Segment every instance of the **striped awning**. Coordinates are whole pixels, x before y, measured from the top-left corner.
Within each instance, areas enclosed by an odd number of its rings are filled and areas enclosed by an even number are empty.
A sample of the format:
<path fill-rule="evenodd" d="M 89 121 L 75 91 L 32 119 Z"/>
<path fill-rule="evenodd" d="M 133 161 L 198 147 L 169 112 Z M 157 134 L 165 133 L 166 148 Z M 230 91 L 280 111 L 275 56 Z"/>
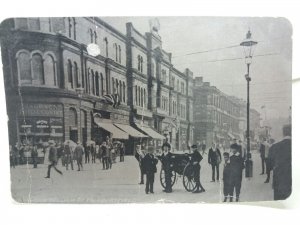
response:
<path fill-rule="evenodd" d="M 136 124 L 137 127 L 151 137 L 151 138 L 161 140 L 165 139 L 166 137 L 160 134 L 151 128 L 147 126 L 139 124 Z"/>
<path fill-rule="evenodd" d="M 129 137 L 129 135 L 127 133 L 115 126 L 114 125 L 113 123 L 105 121 L 106 122 L 102 122 L 99 120 L 95 120 L 95 122 L 100 128 L 104 129 L 112 134 L 112 138 L 115 139 L 128 139 Z"/>
<path fill-rule="evenodd" d="M 147 137 L 149 136 L 145 135 L 132 127 L 130 125 L 122 124 L 114 123 L 115 127 L 116 126 L 131 136 L 137 138 L 142 138 Z"/>

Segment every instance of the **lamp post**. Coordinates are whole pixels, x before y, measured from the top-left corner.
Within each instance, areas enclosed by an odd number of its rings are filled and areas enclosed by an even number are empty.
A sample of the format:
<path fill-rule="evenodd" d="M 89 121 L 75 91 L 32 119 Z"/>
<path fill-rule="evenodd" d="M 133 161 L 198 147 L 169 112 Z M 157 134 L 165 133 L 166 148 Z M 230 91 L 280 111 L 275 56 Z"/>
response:
<path fill-rule="evenodd" d="M 78 142 L 79 140 L 82 144 L 82 134 L 81 119 L 81 101 L 84 90 L 85 89 L 80 87 L 80 85 L 77 89 L 76 87 L 76 93 L 78 94 L 79 102 L 79 131 L 81 132 L 78 132 L 79 135 L 79 139 Z"/>
<path fill-rule="evenodd" d="M 249 178 L 253 176 L 253 163 L 251 158 L 250 147 L 250 99 L 249 95 L 250 91 L 250 83 L 251 79 L 250 74 L 250 65 L 252 61 L 253 54 L 255 45 L 259 42 L 257 42 L 252 40 L 250 29 L 246 35 L 246 39 L 239 44 L 243 46 L 245 55 L 245 62 L 247 66 L 247 73 L 245 76 L 245 78 L 247 82 L 247 129 L 246 133 L 247 145 L 247 151 L 245 164 L 245 177 Z"/>

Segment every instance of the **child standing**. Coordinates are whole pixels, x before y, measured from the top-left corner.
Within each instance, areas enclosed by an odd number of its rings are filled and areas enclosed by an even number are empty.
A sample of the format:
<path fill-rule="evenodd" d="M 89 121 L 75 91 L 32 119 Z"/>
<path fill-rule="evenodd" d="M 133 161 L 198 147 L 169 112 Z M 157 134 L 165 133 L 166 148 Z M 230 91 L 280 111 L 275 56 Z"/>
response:
<path fill-rule="evenodd" d="M 233 194 L 231 180 L 231 172 L 230 167 L 229 154 L 228 152 L 224 152 L 223 154 L 224 162 L 223 177 L 223 187 L 224 201 L 222 202 L 227 202 L 228 197 L 230 197 L 230 201 L 232 202 L 232 198 Z"/>

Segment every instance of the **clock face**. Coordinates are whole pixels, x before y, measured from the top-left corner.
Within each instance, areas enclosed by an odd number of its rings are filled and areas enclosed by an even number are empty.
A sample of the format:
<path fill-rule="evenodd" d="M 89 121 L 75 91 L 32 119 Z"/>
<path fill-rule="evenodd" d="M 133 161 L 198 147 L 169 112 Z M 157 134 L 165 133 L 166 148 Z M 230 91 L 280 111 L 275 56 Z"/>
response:
<path fill-rule="evenodd" d="M 87 49 L 88 54 L 95 57 L 96 56 L 100 55 L 100 48 L 97 44 L 91 43 L 92 44 L 88 44 Z"/>

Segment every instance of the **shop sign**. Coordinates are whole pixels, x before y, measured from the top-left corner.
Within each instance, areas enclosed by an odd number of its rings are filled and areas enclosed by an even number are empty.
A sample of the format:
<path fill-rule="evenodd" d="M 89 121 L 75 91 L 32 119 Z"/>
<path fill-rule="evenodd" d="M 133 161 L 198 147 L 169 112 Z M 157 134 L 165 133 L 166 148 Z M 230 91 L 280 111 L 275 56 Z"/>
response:
<path fill-rule="evenodd" d="M 31 116 L 35 116 L 54 117 L 63 117 L 63 108 L 61 104 L 53 104 L 35 103 L 24 103 L 23 107 L 19 112 L 20 115 Z"/>

